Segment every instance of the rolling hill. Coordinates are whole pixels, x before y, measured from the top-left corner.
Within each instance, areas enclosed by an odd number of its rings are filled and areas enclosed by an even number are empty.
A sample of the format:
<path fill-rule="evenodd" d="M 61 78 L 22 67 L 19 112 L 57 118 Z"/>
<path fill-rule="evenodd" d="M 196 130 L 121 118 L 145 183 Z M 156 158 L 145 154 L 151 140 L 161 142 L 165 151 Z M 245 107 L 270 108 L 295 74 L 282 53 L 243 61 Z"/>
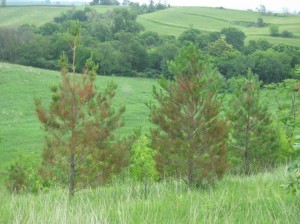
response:
<path fill-rule="evenodd" d="M 144 26 L 146 31 L 154 31 L 163 34 L 167 34 L 177 36 L 191 27 L 205 32 L 218 31 L 225 27 L 235 27 L 245 32 L 248 40 L 264 38 L 273 43 L 282 42 L 297 46 L 300 46 L 300 15 L 290 15 L 286 17 L 279 14 L 271 16 L 264 15 L 251 11 L 244 11 L 219 8 L 195 7 L 172 7 L 165 10 L 158 11 L 153 13 L 145 14 L 138 16 L 138 21 Z M 17 26 L 25 23 L 39 26 L 44 23 L 52 21 L 54 17 L 59 16 L 61 13 L 74 8 L 71 6 L 29 6 L 25 7 L 8 7 L 0 8 L 0 26 Z M 294 38 L 289 38 L 273 37 L 269 36 L 269 25 L 261 28 L 247 25 L 256 22 L 258 18 L 262 18 L 264 22 L 268 25 L 274 24 L 279 26 L 279 31 L 281 32 L 287 30 L 294 34 Z M 103 12 L 113 8 L 110 6 L 89 6 L 100 12 Z M 82 9 L 86 6 L 76 6 L 76 9 Z"/>
<path fill-rule="evenodd" d="M 161 34 L 166 34 L 178 36 L 187 29 L 191 27 L 205 32 L 218 31 L 225 27 L 234 27 L 244 32 L 247 36 L 247 40 L 258 39 L 262 38 L 274 43 L 284 42 L 293 45 L 300 46 L 300 15 L 289 15 L 288 17 L 278 16 L 272 16 L 262 15 L 256 12 L 248 11 L 243 11 L 219 8 L 191 7 L 173 7 L 168 9 L 149 14 L 145 14 L 138 17 L 138 21 L 142 23 L 147 31 L 155 31 Z M 264 22 L 269 25 L 274 24 L 279 26 L 279 30 L 282 31 L 287 30 L 294 33 L 295 37 L 293 38 L 287 38 L 273 37 L 269 36 L 269 27 L 267 26 L 261 28 L 255 27 L 248 27 L 247 24 L 254 23 L 256 22 L 258 18 L 262 18 Z"/>

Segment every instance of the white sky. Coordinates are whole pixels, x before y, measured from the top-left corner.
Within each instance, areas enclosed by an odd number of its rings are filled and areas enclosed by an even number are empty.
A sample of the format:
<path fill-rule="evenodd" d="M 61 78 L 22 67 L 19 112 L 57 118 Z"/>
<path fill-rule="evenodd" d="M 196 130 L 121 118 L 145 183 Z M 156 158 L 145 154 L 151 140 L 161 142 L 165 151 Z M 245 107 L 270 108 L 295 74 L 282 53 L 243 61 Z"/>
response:
<path fill-rule="evenodd" d="M 222 6 L 226 8 L 237 9 L 253 9 L 257 8 L 261 4 L 265 5 L 266 9 L 269 10 L 274 11 L 281 12 L 283 8 L 288 8 L 289 12 L 300 11 L 300 0 L 166 0 L 171 6 L 202 6 L 217 7 Z M 132 2 L 149 3 L 149 0 L 131 0 Z M 154 0 L 156 4 L 159 0 Z M 163 4 L 165 0 L 161 0 Z M 122 2 L 122 0 L 119 1 Z"/>

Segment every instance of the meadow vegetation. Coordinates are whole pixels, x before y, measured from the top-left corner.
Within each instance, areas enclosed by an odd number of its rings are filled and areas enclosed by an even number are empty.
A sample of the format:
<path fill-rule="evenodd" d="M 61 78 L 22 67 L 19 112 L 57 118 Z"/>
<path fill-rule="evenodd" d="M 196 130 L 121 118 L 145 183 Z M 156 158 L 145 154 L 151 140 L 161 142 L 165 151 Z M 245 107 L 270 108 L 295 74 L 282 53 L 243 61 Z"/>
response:
<path fill-rule="evenodd" d="M 249 12 L 241 12 L 219 8 L 215 9 L 178 7 L 161 10 L 132 3 L 128 6 L 100 12 L 93 7 L 65 11 L 50 22 L 37 26 L 2 27 L 0 35 L 0 120 L 0 197 L 3 202 L 0 206 L 0 222 L 7 223 L 243 223 L 298 223 L 300 211 L 299 197 L 300 181 L 299 154 L 299 95 L 300 49 L 298 44 L 278 43 L 265 33 L 257 40 L 250 31 L 266 30 L 271 23 L 284 27 L 287 21 L 292 25 L 298 24 L 296 15 L 286 16 Z M 183 13 L 190 21 L 209 20 L 211 30 L 204 26 L 194 27 L 177 20 Z M 182 29 L 176 36 L 160 34 L 159 27 L 171 27 L 174 33 Z M 154 33 L 149 26 L 145 28 L 138 21 L 158 26 Z M 174 19 L 175 24 L 163 22 L 166 15 Z M 61 69 L 61 74 L 40 68 Z M 295 34 L 284 37 L 297 40 L 298 30 Z M 227 19 L 234 12 L 238 19 Z M 108 76 L 96 76 L 97 72 Z M 69 198 L 66 190 L 69 185 Z M 262 18 L 253 20 L 258 15 Z M 154 14 L 158 20 L 151 18 Z"/>
<path fill-rule="evenodd" d="M 273 171 L 249 176 L 237 176 L 227 175 L 214 185 L 205 189 L 187 189 L 185 183 L 176 180 L 165 182 L 151 183 L 148 187 L 147 197 L 145 197 L 144 184 L 135 182 L 121 183 L 116 182 L 111 186 L 106 186 L 92 190 L 81 191 L 69 202 L 67 192 L 63 189 L 52 189 L 48 193 L 36 194 L 10 195 L 1 188 L 0 223 L 7 223 L 85 223 L 196 223 L 286 223 L 297 224 L 299 219 L 300 203 L 299 198 L 285 192 L 280 186 L 286 177 L 286 167 L 282 167 Z"/>

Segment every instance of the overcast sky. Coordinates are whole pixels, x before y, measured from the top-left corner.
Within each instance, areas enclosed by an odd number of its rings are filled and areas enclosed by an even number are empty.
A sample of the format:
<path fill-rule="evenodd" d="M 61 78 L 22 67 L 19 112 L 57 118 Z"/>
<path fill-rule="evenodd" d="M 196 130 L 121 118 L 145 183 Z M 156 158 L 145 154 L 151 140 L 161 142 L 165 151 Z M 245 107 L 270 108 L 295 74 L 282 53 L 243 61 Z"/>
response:
<path fill-rule="evenodd" d="M 171 6 L 202 6 L 217 7 L 222 6 L 226 8 L 239 9 L 254 9 L 260 5 L 262 4 L 265 5 L 267 10 L 276 11 L 282 11 L 283 8 L 288 8 L 290 12 L 299 11 L 300 11 L 300 0 L 166 0 Z M 132 2 L 149 3 L 149 0 L 132 0 Z M 154 0 L 156 3 L 160 0 Z M 163 4 L 164 0 L 161 0 Z"/>

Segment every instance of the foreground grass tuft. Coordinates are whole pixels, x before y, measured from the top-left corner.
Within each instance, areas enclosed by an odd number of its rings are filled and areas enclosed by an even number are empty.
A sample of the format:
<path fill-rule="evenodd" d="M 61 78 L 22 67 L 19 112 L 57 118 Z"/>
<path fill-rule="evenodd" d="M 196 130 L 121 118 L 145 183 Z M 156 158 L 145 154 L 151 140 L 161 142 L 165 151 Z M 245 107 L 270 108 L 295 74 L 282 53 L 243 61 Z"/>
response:
<path fill-rule="evenodd" d="M 247 177 L 233 176 L 227 176 L 211 188 L 188 190 L 183 183 L 178 181 L 154 183 L 149 186 L 146 195 L 144 184 L 134 184 L 126 183 L 103 187 L 93 190 L 80 191 L 70 202 L 68 196 L 65 190 L 58 189 L 52 190 L 48 193 L 19 195 L 9 195 L 5 190 L 0 191 L 0 196 L 3 202 L 0 206 L 0 223 L 125 223 L 297 223 L 300 219 L 300 197 L 286 194 L 280 186 L 284 180 L 286 174 L 283 167 L 271 173 L 265 173 Z"/>

